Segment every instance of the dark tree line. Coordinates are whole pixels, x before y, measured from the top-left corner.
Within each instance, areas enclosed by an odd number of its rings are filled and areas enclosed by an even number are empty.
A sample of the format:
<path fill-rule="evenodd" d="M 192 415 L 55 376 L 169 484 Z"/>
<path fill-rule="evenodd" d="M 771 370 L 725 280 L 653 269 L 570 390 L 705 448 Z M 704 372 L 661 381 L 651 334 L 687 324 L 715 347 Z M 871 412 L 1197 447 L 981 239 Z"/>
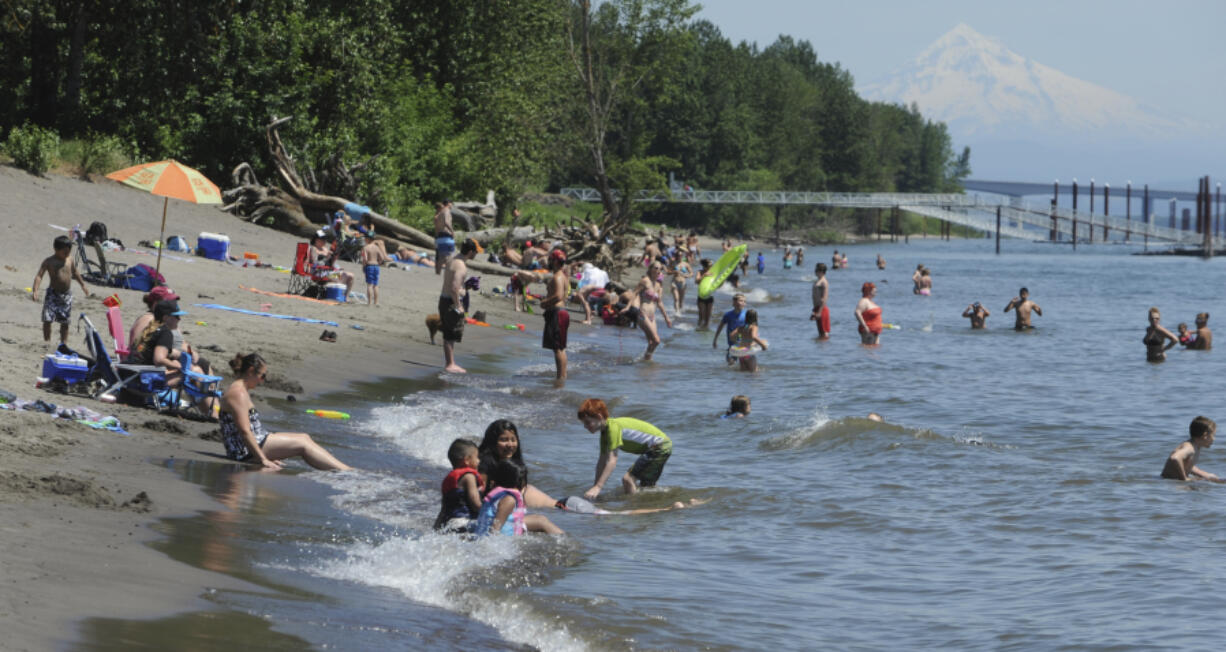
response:
<path fill-rule="evenodd" d="M 0 17 L 0 141 L 11 128 L 29 122 L 58 130 L 65 139 L 116 134 L 138 159 L 175 157 L 199 168 L 224 186 L 237 164 L 248 161 L 265 179 L 272 176 L 262 131 L 272 116 L 294 116 L 281 133 L 299 165 L 321 193 L 347 193 L 391 216 L 406 217 L 442 196 L 482 197 L 492 187 L 504 211 L 525 191 L 606 182 L 613 188 L 663 187 L 668 171 L 694 187 L 855 191 L 953 191 L 969 171 L 969 151 L 956 157 L 944 125 L 927 120 L 914 108 L 865 101 L 855 93 L 851 74 L 836 63 L 822 62 L 811 44 L 783 36 L 765 48 L 730 41 L 684 0 L 518 0 L 511 2 L 377 0 L 4 0 Z M 721 227 L 744 226 L 751 212 L 672 209 L 667 217 L 696 225 L 713 219 Z M 355 188 L 338 187 L 345 175 L 329 174 L 329 169 L 364 164 Z M 630 213 L 631 206 L 606 203 L 607 213 Z"/>

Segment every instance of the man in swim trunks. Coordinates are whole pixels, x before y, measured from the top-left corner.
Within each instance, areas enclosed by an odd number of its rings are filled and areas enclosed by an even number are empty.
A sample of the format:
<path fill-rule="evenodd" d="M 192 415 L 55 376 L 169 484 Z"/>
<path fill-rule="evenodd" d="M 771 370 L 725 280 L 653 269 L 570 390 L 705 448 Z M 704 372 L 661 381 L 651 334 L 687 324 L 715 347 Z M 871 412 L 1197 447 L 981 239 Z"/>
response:
<path fill-rule="evenodd" d="M 1033 328 L 1030 322 L 1031 311 L 1042 317 L 1042 312 L 1040 306 L 1029 299 L 1028 288 L 1022 287 L 1019 291 L 1019 295 L 1011 300 L 1004 310 L 1006 313 L 1012 310 L 1016 310 L 1015 331 L 1021 331 Z"/>
<path fill-rule="evenodd" d="M 461 245 L 460 256 L 452 258 L 446 265 L 438 309 L 444 343 L 445 371 L 456 373 L 466 373 L 465 369 L 456 364 L 454 354 L 454 345 L 462 340 L 465 318 L 462 300 L 467 272 L 466 260 L 471 260 L 482 250 L 475 240 L 468 238 Z"/>
<path fill-rule="evenodd" d="M 71 257 L 73 242 L 66 236 L 57 236 L 53 242 L 53 255 L 46 258 L 40 266 L 32 283 L 31 298 L 34 302 L 38 302 L 38 290 L 42 276 L 46 274 L 49 280 L 47 289 L 45 293 L 42 314 L 42 322 L 45 344 L 50 348 L 53 322 L 59 322 L 61 345 L 66 345 L 69 335 L 70 317 L 72 302 L 71 281 L 76 280 L 80 285 L 85 296 L 91 296 L 80 272 Z"/>
<path fill-rule="evenodd" d="M 816 322 L 819 336 L 818 340 L 829 340 L 830 324 L 829 309 L 827 304 L 828 298 L 828 279 L 826 278 L 827 266 L 819 261 L 814 268 L 817 278 L 812 287 L 812 300 L 813 308 L 810 319 Z"/>
<path fill-rule="evenodd" d="M 565 270 L 566 266 L 566 253 L 560 249 L 555 249 L 548 254 L 548 264 L 552 275 L 546 283 L 547 293 L 540 303 L 544 311 L 544 327 L 541 347 L 552 350 L 554 354 L 557 380 L 565 380 L 567 376 L 567 361 L 566 348 L 569 323 L 569 314 L 564 305 L 569 285 Z"/>
<path fill-rule="evenodd" d="M 672 443 L 669 437 L 652 424 L 628 417 L 611 418 L 606 404 L 600 399 L 589 398 L 582 403 L 577 416 L 590 433 L 600 433 L 601 452 L 597 463 L 594 484 L 582 496 L 588 500 L 594 500 L 616 467 L 618 449 L 640 456 L 622 479 L 623 490 L 628 494 L 636 493 L 640 487 L 654 486 L 658 481 L 664 467 L 671 455 Z"/>
<path fill-rule="evenodd" d="M 435 263 L 436 275 L 442 273 L 443 268 L 455 251 L 454 230 L 452 225 L 451 202 L 448 198 L 435 204 L 436 212 L 434 219 L 434 226 L 436 242 L 436 254 Z"/>
<path fill-rule="evenodd" d="M 720 331 L 727 327 L 726 336 L 727 342 L 727 346 L 730 347 L 734 344 L 734 333 L 745 324 L 746 314 L 746 297 L 739 293 L 733 296 L 733 309 L 725 312 L 715 333 L 713 339 L 713 348 L 718 348 L 718 338 Z"/>
<path fill-rule="evenodd" d="M 378 306 L 378 287 L 381 268 L 381 264 L 390 260 L 376 240 L 373 232 L 367 232 L 364 236 L 366 244 L 360 252 L 367 288 L 368 305 Z"/>
<path fill-rule="evenodd" d="M 1203 312 L 1196 315 L 1195 321 L 1196 329 L 1196 338 L 1191 344 L 1187 345 L 1187 349 L 1202 350 L 1211 350 L 1212 346 L 1212 333 L 1207 324 L 1209 317 L 1209 313 Z"/>

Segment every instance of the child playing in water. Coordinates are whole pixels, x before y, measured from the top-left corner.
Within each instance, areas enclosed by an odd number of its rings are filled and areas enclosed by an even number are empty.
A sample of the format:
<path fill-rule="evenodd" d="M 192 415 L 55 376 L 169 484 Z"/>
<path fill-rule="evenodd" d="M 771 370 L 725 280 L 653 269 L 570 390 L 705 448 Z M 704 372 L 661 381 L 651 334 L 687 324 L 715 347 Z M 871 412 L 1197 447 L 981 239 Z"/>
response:
<path fill-rule="evenodd" d="M 1204 416 L 1196 416 L 1189 426 L 1189 439 L 1178 446 L 1168 458 L 1162 472 L 1161 477 L 1167 479 L 1187 480 L 1195 478 L 1199 478 L 1216 481 L 1222 481 L 1215 475 L 1197 468 L 1197 463 L 1201 450 L 1210 448 L 1214 441 L 1216 428 L 1216 422 Z"/>
<path fill-rule="evenodd" d="M 1194 343 L 1196 339 L 1195 333 L 1190 332 L 1186 322 L 1178 324 L 1178 342 L 1185 347 L 1187 347 Z"/>
<path fill-rule="evenodd" d="M 509 459 L 500 461 L 494 466 L 489 478 L 490 489 L 481 505 L 473 533 L 477 536 L 484 536 L 493 532 L 510 536 L 523 534 L 528 531 L 543 532 L 550 534 L 563 534 L 565 533 L 542 514 L 527 515 L 521 491 L 527 486 L 528 471 L 522 464 Z"/>
<path fill-rule="evenodd" d="M 765 340 L 759 337 L 757 311 L 752 309 L 746 311 L 744 324 L 735 330 L 730 338 L 731 343 L 727 355 L 728 363 L 738 362 L 740 370 L 753 372 L 757 370 L 757 360 L 751 348 L 755 344 L 763 351 L 767 350 L 768 344 Z"/>
<path fill-rule="evenodd" d="M 737 395 L 732 397 L 728 410 L 721 418 L 727 419 L 736 418 L 742 418 L 748 416 L 751 410 L 751 406 L 749 397 L 742 395 Z"/>
<path fill-rule="evenodd" d="M 469 529 L 472 519 L 476 519 L 482 506 L 481 492 L 483 483 L 478 472 L 479 460 L 478 446 L 470 440 L 460 438 L 453 441 L 448 451 L 448 458 L 454 469 L 442 481 L 442 504 L 433 526 L 435 530 L 456 531 L 465 531 Z"/>
<path fill-rule="evenodd" d="M 640 456 L 622 479 L 623 490 L 628 494 L 636 493 L 639 487 L 655 486 L 672 452 L 672 443 L 670 438 L 652 424 L 628 417 L 611 418 L 606 404 L 601 399 L 589 398 L 580 406 L 577 416 L 590 433 L 600 433 L 601 452 L 597 463 L 594 484 L 582 495 L 586 500 L 594 500 L 616 467 L 618 449 Z"/>

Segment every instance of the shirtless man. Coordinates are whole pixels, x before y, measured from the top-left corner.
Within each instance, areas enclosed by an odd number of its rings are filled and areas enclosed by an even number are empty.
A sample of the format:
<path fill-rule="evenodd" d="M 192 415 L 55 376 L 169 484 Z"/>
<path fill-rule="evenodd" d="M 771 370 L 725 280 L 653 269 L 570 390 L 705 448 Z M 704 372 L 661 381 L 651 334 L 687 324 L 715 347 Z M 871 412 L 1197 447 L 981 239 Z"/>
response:
<path fill-rule="evenodd" d="M 548 294 L 540 301 L 544 314 L 544 327 L 542 339 L 542 347 L 553 351 L 554 355 L 557 380 L 565 380 L 567 376 L 567 363 L 566 348 L 569 323 L 569 314 L 564 305 L 569 285 L 566 269 L 566 253 L 560 249 L 555 249 L 548 254 L 548 265 L 552 274 L 546 282 Z"/>
<path fill-rule="evenodd" d="M 391 261 L 388 257 L 375 238 L 373 233 L 364 234 L 366 245 L 360 250 L 360 256 L 367 285 L 368 305 L 378 306 L 378 284 L 382 264 Z"/>
<path fill-rule="evenodd" d="M 1189 439 L 1179 444 L 1168 458 L 1160 476 L 1165 479 L 1187 480 L 1198 478 L 1221 482 L 1217 475 L 1199 469 L 1197 465 L 1199 454 L 1202 449 L 1210 448 L 1215 439 L 1216 423 L 1207 417 L 1198 416 L 1191 423 L 1189 427 Z"/>
<path fill-rule="evenodd" d="M 39 284 L 44 273 L 48 274 L 48 287 L 45 294 L 42 315 L 42 324 L 45 343 L 49 346 L 51 341 L 52 322 L 60 322 L 60 343 L 66 345 L 69 333 L 71 305 L 72 307 L 71 281 L 76 280 L 80 285 L 85 296 L 89 297 L 90 293 L 82 277 L 71 256 L 73 242 L 66 236 L 57 236 L 53 242 L 53 255 L 46 258 L 40 266 L 32 283 L 31 297 L 36 303 L 39 299 L 38 294 Z"/>
<path fill-rule="evenodd" d="M 1209 317 L 1208 312 L 1202 312 L 1197 315 L 1195 319 L 1196 328 L 1196 337 L 1194 341 L 1186 347 L 1189 349 L 1202 350 L 1211 350 L 1212 346 L 1212 333 L 1207 324 Z"/>
<path fill-rule="evenodd" d="M 991 313 L 979 302 L 974 302 L 962 313 L 962 317 L 970 319 L 971 329 L 984 329 L 986 325 L 986 319 Z"/>
<path fill-rule="evenodd" d="M 445 371 L 455 373 L 466 373 L 465 369 L 456 364 L 454 354 L 454 345 L 462 340 L 465 318 L 462 300 L 467 272 L 467 266 L 465 261 L 473 259 L 481 249 L 476 241 L 470 238 L 464 241 L 460 250 L 460 256 L 454 257 L 444 265 L 436 269 L 445 267 L 442 289 L 438 305 L 438 313 L 442 323 L 440 330 L 444 338 Z"/>
<path fill-rule="evenodd" d="M 1012 310 L 1016 310 L 1015 330 L 1020 331 L 1027 330 L 1033 328 L 1030 322 L 1031 311 L 1042 317 L 1042 311 L 1040 306 L 1028 298 L 1028 288 L 1022 287 L 1019 291 L 1019 295 L 1011 300 L 1004 310 L 1006 313 Z"/>
<path fill-rule="evenodd" d="M 436 212 L 434 219 L 434 226 L 436 245 L 436 275 L 442 273 L 443 268 L 455 251 L 454 230 L 452 223 L 451 206 L 451 201 L 446 199 L 441 202 L 435 204 Z"/>
<path fill-rule="evenodd" d="M 817 278 L 812 287 L 812 300 L 813 308 L 810 319 L 816 322 L 819 336 L 818 340 L 829 340 L 830 322 L 828 303 L 828 279 L 826 278 L 827 266 L 820 262 L 814 267 Z"/>
<path fill-rule="evenodd" d="M 877 254 L 876 261 L 877 268 L 880 270 L 886 270 L 886 262 L 881 254 Z"/>
<path fill-rule="evenodd" d="M 656 241 L 649 238 L 645 241 L 644 252 L 644 264 L 649 265 L 659 259 L 661 255 L 661 251 Z"/>

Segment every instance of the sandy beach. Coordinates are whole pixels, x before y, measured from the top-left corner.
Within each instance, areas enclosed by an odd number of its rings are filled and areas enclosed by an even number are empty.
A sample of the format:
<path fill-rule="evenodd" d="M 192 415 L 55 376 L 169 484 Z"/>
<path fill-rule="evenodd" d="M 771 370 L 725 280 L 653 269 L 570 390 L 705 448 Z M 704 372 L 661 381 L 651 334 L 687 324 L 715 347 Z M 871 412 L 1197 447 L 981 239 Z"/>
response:
<path fill-rule="evenodd" d="M 1 545 L 6 552 L 0 578 L 5 588 L 0 614 L 5 650 L 43 650 L 77 640 L 75 623 L 90 617 L 151 618 L 210 607 L 199 597 L 211 587 L 236 587 L 242 582 L 175 562 L 143 544 L 159 536 L 149 528 L 157 519 L 219 508 L 218 504 L 164 466 L 165 460 L 189 458 L 224 463 L 215 425 L 161 415 L 147 409 L 104 404 L 86 396 L 54 393 L 34 387 L 46 352 L 40 325 L 41 300 L 32 302 L 27 291 L 43 258 L 52 253 L 52 240 L 74 226 L 101 220 L 130 250 L 108 254 L 114 262 L 155 265 L 155 252 L 136 243 L 158 238 L 163 199 L 103 179 L 93 183 L 57 176 L 38 178 L 11 167 L 0 167 L 0 204 L 4 266 L 0 268 L 0 304 L 5 326 L 0 341 L 0 387 L 23 399 L 86 407 L 120 418 L 130 437 L 31 412 L 0 411 Z M 270 362 L 269 378 L 254 397 L 296 395 L 306 407 L 311 397 L 363 379 L 437 374 L 442 368 L 442 344 L 431 346 L 423 316 L 435 312 L 441 279 L 430 268 L 383 268 L 379 308 L 355 303 L 332 305 L 254 293 L 241 287 L 284 293 L 289 276 L 273 269 L 243 267 L 181 253 L 163 258 L 160 269 L 190 315 L 183 320 L 184 337 L 196 348 L 219 347 L 207 355 L 229 376 L 225 362 L 237 353 L 258 351 Z M 165 235 L 182 235 L 194 246 L 199 232 L 223 233 L 231 239 L 231 255 L 256 252 L 264 263 L 291 267 L 297 237 L 244 222 L 219 210 L 171 200 Z M 468 327 L 456 353 L 460 364 L 510 338 L 540 338 L 540 316 L 512 312 L 510 301 L 489 292 L 504 279 L 486 276 L 482 296 L 474 295 L 472 310 L 485 310 L 490 328 Z M 118 293 L 126 328 L 145 310 L 140 292 L 91 285 L 88 299 L 74 282 L 73 323 L 68 345 L 85 351 L 76 316 L 83 311 L 105 335 L 104 297 Z M 196 307 L 201 302 L 338 322 L 337 328 Z M 358 276 L 354 290 L 365 290 L 359 265 L 341 265 Z M 318 340 L 324 328 L 339 333 L 335 344 Z M 524 332 L 502 329 L 507 323 L 524 323 Z M 325 432 L 330 423 L 321 419 L 317 431 Z"/>

